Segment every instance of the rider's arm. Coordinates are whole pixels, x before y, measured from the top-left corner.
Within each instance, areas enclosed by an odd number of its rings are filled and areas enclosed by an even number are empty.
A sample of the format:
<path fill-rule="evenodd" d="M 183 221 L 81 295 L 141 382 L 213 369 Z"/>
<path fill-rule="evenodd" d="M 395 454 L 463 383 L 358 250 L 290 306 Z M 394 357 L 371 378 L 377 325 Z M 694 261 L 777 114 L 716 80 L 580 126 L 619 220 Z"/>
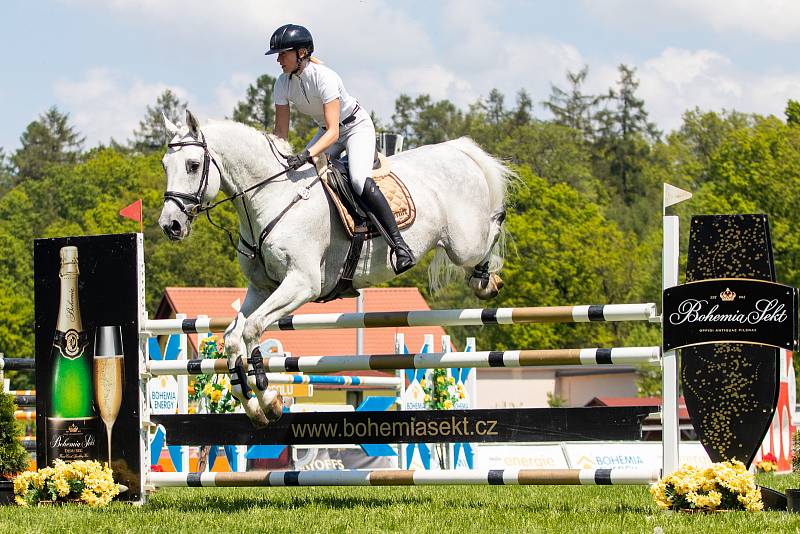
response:
<path fill-rule="evenodd" d="M 326 126 L 326 131 L 309 150 L 310 156 L 315 156 L 323 152 L 339 139 L 340 99 L 336 98 L 328 102 L 323 105 L 324 115 Z"/>
<path fill-rule="evenodd" d="M 289 117 L 290 113 L 289 109 L 289 105 L 275 105 L 275 123 L 274 134 L 283 139 L 288 139 L 289 123 Z"/>

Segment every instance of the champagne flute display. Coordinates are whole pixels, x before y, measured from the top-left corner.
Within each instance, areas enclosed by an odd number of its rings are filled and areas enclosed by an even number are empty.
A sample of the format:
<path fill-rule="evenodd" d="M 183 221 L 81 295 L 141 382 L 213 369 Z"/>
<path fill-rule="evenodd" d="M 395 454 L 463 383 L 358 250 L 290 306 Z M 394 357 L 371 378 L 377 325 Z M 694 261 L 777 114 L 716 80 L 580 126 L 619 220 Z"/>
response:
<path fill-rule="evenodd" d="M 94 353 L 94 373 L 95 401 L 106 429 L 108 448 L 108 465 L 111 466 L 111 447 L 112 429 L 120 410 L 123 391 L 123 375 L 124 359 L 121 335 L 121 330 L 119 326 L 99 326 L 96 331 Z"/>

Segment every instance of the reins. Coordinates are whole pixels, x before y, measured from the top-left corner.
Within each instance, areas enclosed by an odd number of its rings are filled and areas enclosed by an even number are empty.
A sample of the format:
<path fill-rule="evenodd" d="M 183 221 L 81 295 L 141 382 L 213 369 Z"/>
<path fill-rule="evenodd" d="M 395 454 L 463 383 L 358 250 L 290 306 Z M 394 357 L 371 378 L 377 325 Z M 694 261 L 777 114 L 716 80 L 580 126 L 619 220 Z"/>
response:
<path fill-rule="evenodd" d="M 169 148 L 188 146 L 197 146 L 203 148 L 204 153 L 201 179 L 197 190 L 193 195 L 175 191 L 165 191 L 163 200 L 174 202 L 184 214 L 192 220 L 199 214 L 204 212 L 210 224 L 216 228 L 226 233 L 231 244 L 235 250 L 249 259 L 259 258 L 263 264 L 263 258 L 261 251 L 262 245 L 267 236 L 289 209 L 300 200 L 308 198 L 308 190 L 318 181 L 319 177 L 308 186 L 299 188 L 298 193 L 285 209 L 266 226 L 260 235 L 257 244 L 251 246 L 240 233 L 239 239 L 250 252 L 242 251 L 234 241 L 232 233 L 226 228 L 214 222 L 211 216 L 211 210 L 226 202 L 233 201 L 256 189 L 262 187 L 277 178 L 288 173 L 292 168 L 284 164 L 284 169 L 244 189 L 222 199 L 211 203 L 202 203 L 208 187 L 208 175 L 211 162 L 216 167 L 222 181 L 223 175 L 221 168 L 211 154 L 204 136 L 200 131 L 200 139 L 191 141 L 182 141 L 167 144 Z M 272 152 L 276 159 L 281 158 L 285 161 L 289 156 L 281 153 L 271 138 L 265 134 Z M 244 208 L 251 234 L 255 238 L 249 211 L 243 201 Z M 185 201 L 192 202 L 188 206 Z"/>

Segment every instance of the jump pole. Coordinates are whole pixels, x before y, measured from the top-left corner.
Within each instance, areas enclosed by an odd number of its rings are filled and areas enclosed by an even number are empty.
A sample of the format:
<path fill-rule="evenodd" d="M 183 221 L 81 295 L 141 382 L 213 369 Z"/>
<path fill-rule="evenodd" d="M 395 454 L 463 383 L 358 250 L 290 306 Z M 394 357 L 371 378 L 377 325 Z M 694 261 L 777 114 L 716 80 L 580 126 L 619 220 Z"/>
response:
<path fill-rule="evenodd" d="M 466 309 L 386 312 L 288 315 L 269 326 L 266 331 L 366 328 L 399 327 L 468 326 L 518 324 L 564 323 L 634 321 L 638 320 L 657 321 L 656 306 L 653 302 L 640 304 L 618 304 L 542 307 Z M 147 320 L 144 324 L 144 331 L 152 336 L 185 333 L 190 334 L 197 333 L 222 332 L 234 321 L 233 317 L 178 319 L 159 319 Z"/>
<path fill-rule="evenodd" d="M 518 469 L 451 471 L 406 470 L 353 470 L 307 471 L 271 471 L 187 473 L 151 472 L 147 478 L 148 484 L 154 487 L 222 487 L 343 486 L 415 486 L 438 485 L 641 485 L 656 482 L 660 476 L 660 469 L 584 469 L 522 470 Z"/>
<path fill-rule="evenodd" d="M 264 358 L 264 368 L 272 373 L 291 372 L 322 372 L 376 370 L 428 369 L 449 367 L 474 368 L 507 367 L 533 367 L 579 365 L 616 365 L 647 364 L 658 365 L 660 361 L 660 347 L 653 346 L 603 349 L 596 348 L 570 349 L 457 352 L 330 356 L 268 356 Z M 229 372 L 227 359 L 203 359 L 199 360 L 188 360 L 148 361 L 148 371 L 152 376 L 170 375 L 225 374 Z M 325 383 L 347 385 L 347 379 L 359 379 L 354 385 L 368 385 L 395 386 L 399 383 L 397 378 L 359 377 L 315 377 L 295 375 L 267 374 L 270 383 L 279 384 Z"/>

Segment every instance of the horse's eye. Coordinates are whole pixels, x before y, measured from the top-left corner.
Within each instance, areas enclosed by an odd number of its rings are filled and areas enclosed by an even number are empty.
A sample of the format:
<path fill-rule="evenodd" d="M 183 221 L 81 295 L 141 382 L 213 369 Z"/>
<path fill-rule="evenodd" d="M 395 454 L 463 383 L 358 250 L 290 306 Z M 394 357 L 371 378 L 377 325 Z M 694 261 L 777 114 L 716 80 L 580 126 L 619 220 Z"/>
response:
<path fill-rule="evenodd" d="M 187 169 L 189 173 L 193 174 L 198 172 L 200 166 L 199 162 L 192 161 L 188 161 L 190 162 L 187 162 Z"/>

